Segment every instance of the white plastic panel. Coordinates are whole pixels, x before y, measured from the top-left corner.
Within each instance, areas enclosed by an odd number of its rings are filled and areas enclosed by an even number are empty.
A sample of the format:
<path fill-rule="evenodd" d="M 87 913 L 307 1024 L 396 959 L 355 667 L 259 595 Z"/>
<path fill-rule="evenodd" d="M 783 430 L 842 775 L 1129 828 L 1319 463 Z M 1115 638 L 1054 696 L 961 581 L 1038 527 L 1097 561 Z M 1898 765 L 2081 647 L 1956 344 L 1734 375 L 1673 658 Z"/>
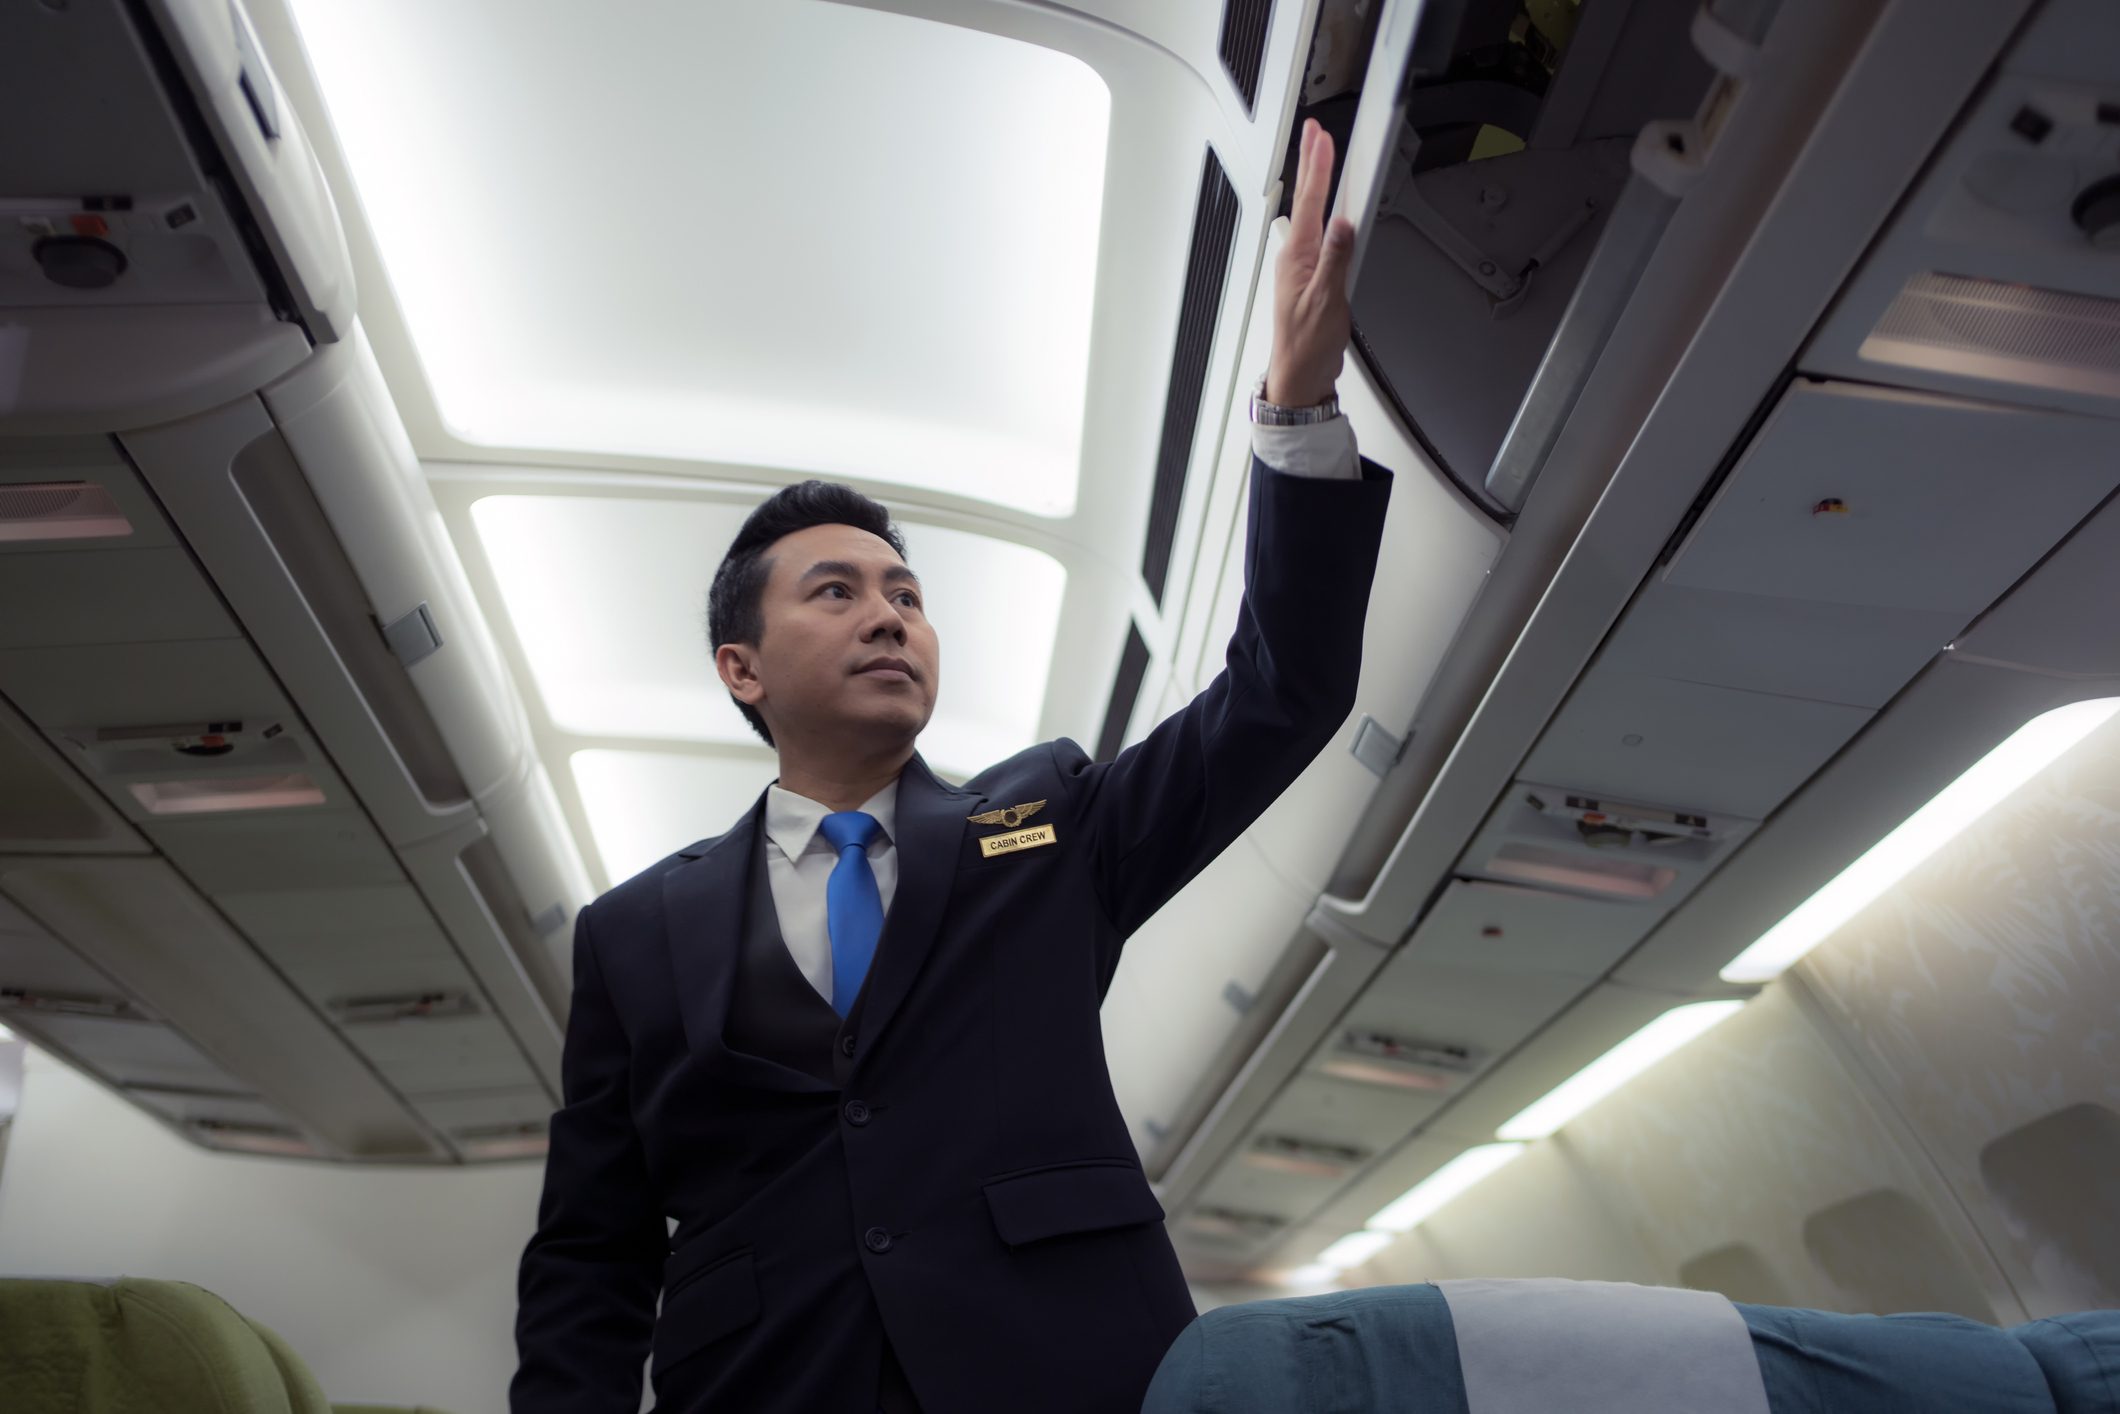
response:
<path fill-rule="evenodd" d="M 1589 980 L 1600 977 L 1663 917 L 1663 907 L 1576 897 L 1494 883 L 1454 880 L 1408 941 L 1407 950 L 1421 963 L 1490 970 L 1503 973 L 1547 972 Z"/>
<path fill-rule="evenodd" d="M 1600 664 L 1628 673 L 1687 680 L 1708 685 L 1873 708 L 1882 707 L 1918 670 L 1946 647 L 1967 620 L 1961 612 L 1863 606 L 1686 587 L 1656 581 L 1643 590 L 1601 651 Z"/>
<path fill-rule="evenodd" d="M 1130 938 L 1101 1013 L 1105 1051 L 1118 1102 L 1144 1152 L 1154 1146 L 1152 1125 L 1167 1125 L 1176 1117 L 1202 1072 L 1241 1019 L 1224 992 L 1229 983 L 1254 996 L 1296 932 L 1310 897 L 1281 876 L 1249 836 L 1241 837 Z"/>
<path fill-rule="evenodd" d="M 17 989 L 86 998 L 124 1000 L 127 996 L 118 984 L 63 943 L 50 936 L 37 922 L 4 898 L 0 896 L 0 989 Z M 0 1022 L 7 1019 L 6 1013 L 0 1013 Z"/>
<path fill-rule="evenodd" d="M 68 853 L 149 852 L 148 846 L 119 815 L 27 721 L 0 700 L 0 849 L 15 852 L 63 852 Z"/>
<path fill-rule="evenodd" d="M 403 870 L 364 816 L 355 810 L 327 810 L 275 816 L 243 815 L 155 820 L 143 826 L 153 843 L 203 892 L 214 895 L 396 884 L 403 880 Z"/>
<path fill-rule="evenodd" d="M 1674 585 L 1856 605 L 1973 615 L 1986 608 L 2120 482 L 2120 461 L 2113 456 L 2113 424 L 2099 419 L 1846 384 L 1799 382 L 1790 387 L 1671 564 L 1665 578 Z M 1840 513 L 1817 508 L 1839 502 Z"/>
<path fill-rule="evenodd" d="M 433 1155 L 432 1143 L 335 1030 L 300 1002 L 280 976 L 161 860 L 0 859 L 0 888 L 111 976 L 219 1066 L 349 1156 L 426 1158 Z M 156 1082 L 159 1074 L 126 1077 Z"/>
<path fill-rule="evenodd" d="M 74 1016 L 40 1014 L 22 1019 L 23 1026 L 93 1069 L 114 1085 L 149 1084 L 236 1094 L 247 1094 L 251 1088 L 207 1058 L 176 1032 L 155 1024 Z"/>
<path fill-rule="evenodd" d="M 352 1026 L 345 1032 L 352 1043 L 402 1095 L 413 1097 L 482 1089 L 527 1088 L 536 1080 L 523 1056 L 499 1021 L 486 1015 Z"/>
<path fill-rule="evenodd" d="M 440 10 L 408 0 L 357 7 L 297 0 L 292 7 L 443 420 L 464 440 L 491 446 L 656 455 L 887 479 L 1052 514 L 1073 508 L 1080 449 L 1111 97 L 1096 72 L 1069 55 L 974 29 L 853 6 L 658 3 L 618 21 L 602 10 L 561 8 L 528 14 L 504 0 Z M 511 229 L 511 258 L 494 261 L 478 241 L 434 238 L 441 212 L 451 229 Z M 728 140 L 773 113 L 772 141 Z M 491 37 L 509 34 L 509 63 L 491 63 Z M 411 55 L 433 79 L 398 82 Z M 730 220 L 732 192 L 749 215 Z"/>
<path fill-rule="evenodd" d="M 1762 819 L 1838 750 L 1873 715 L 1868 709 L 1624 673 L 1600 664 L 1581 681 L 1523 766 L 1524 776 L 1631 801 Z"/>
<path fill-rule="evenodd" d="M 68 550 L 53 544 L 45 553 L 0 556 L 0 603 L 8 606 L 0 620 L 0 649 L 51 646 L 238 637 L 239 630 L 183 549 Z"/>
<path fill-rule="evenodd" d="M 315 1003 L 324 1006 L 349 999 L 430 991 L 465 991 L 473 988 L 472 978 L 418 895 L 408 884 L 360 888 L 315 888 L 294 892 L 220 894 L 214 900 L 239 928 Z"/>
<path fill-rule="evenodd" d="M 51 647 L 0 651 L 0 691 L 45 729 L 197 723 L 218 720 L 270 721 L 291 719 L 292 710 L 248 643 L 241 639 Z"/>

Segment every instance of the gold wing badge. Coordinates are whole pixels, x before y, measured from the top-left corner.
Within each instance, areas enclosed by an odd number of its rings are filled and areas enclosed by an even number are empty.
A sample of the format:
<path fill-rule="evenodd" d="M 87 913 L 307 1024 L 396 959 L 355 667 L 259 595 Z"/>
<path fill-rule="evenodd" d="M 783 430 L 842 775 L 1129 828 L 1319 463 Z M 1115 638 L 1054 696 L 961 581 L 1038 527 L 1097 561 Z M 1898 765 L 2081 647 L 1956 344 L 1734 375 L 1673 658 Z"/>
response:
<path fill-rule="evenodd" d="M 966 818 L 973 824 L 1002 827 L 1012 833 L 980 837 L 979 842 L 982 857 L 991 858 L 1057 842 L 1056 832 L 1051 824 L 1020 828 L 1025 822 L 1041 811 L 1048 802 L 1042 800 L 973 815 Z"/>
<path fill-rule="evenodd" d="M 1025 804 L 1016 805 L 967 817 L 971 823 L 983 825 L 996 825 L 1014 829 L 1038 813 L 1049 802 L 1041 800 Z"/>

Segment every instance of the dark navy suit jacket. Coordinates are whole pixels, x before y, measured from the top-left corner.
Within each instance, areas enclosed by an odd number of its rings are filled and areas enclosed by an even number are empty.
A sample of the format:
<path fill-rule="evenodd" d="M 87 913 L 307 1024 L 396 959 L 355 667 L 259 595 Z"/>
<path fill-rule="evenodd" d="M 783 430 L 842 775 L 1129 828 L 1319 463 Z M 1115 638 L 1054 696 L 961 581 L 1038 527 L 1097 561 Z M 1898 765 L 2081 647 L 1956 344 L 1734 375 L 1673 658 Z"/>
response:
<path fill-rule="evenodd" d="M 680 852 L 598 898 L 577 920 L 574 992 L 537 1230 L 520 1265 L 514 1414 L 635 1414 L 643 1355 L 650 1351 L 659 1409 L 820 1414 L 873 1409 L 884 1332 L 926 1414 L 1135 1412 L 1160 1358 L 1195 1312 L 1107 1076 L 1098 1014 L 1126 938 L 1243 831 L 1317 755 L 1351 711 L 1390 477 L 1366 462 L 1360 480 L 1291 477 L 1254 463 L 1243 601 L 1224 672 L 1187 707 L 1107 764 L 1065 740 L 1030 748 L 955 788 L 912 761 L 896 798 L 899 881 L 858 1012 L 840 1036 L 843 1084 L 733 1048 L 724 1039 L 757 819 Z M 973 814 L 1042 799 L 1055 844 L 984 859 Z"/>

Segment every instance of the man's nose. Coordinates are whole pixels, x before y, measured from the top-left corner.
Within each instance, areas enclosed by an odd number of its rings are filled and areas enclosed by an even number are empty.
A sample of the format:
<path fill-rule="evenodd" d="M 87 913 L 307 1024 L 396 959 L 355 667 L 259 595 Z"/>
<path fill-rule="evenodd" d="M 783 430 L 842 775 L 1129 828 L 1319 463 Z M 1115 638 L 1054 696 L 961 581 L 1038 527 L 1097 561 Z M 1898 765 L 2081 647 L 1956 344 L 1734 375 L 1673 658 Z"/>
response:
<path fill-rule="evenodd" d="M 885 635 L 902 645 L 906 638 L 906 630 L 904 621 L 896 606 L 885 597 L 874 600 L 864 625 L 861 637 L 862 642 L 872 642 Z"/>

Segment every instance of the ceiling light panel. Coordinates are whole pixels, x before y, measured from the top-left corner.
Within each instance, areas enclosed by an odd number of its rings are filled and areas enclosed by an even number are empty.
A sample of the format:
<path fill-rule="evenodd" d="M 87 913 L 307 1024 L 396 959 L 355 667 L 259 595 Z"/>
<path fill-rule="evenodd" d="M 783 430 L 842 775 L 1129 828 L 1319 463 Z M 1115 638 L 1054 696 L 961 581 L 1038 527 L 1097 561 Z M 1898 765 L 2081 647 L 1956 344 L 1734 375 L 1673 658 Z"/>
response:
<path fill-rule="evenodd" d="M 487 446 L 672 457 L 884 479 L 1056 516 L 1072 510 L 1079 462 L 1110 100 L 1102 78 L 1071 55 L 967 28 L 845 4 L 633 0 L 609 5 L 292 0 L 308 54 L 443 422 L 464 441 Z"/>
<path fill-rule="evenodd" d="M 751 508 L 704 502 L 580 496 L 493 496 L 473 503 L 472 518 L 540 697 L 556 726 L 578 735 L 737 743 L 758 741 L 716 678 L 706 640 L 705 598 L 713 573 Z M 1029 547 L 955 529 L 904 524 L 909 562 L 921 579 L 924 605 L 940 642 L 942 669 L 937 709 L 920 744 L 927 761 L 944 771 L 967 774 L 1037 742 L 1067 573 L 1052 557 Z"/>
<path fill-rule="evenodd" d="M 646 751 L 588 750 L 573 754 L 571 766 L 606 877 L 615 885 L 702 838 L 720 835 L 736 823 L 778 773 L 774 761 L 762 756 L 715 758 Z"/>

